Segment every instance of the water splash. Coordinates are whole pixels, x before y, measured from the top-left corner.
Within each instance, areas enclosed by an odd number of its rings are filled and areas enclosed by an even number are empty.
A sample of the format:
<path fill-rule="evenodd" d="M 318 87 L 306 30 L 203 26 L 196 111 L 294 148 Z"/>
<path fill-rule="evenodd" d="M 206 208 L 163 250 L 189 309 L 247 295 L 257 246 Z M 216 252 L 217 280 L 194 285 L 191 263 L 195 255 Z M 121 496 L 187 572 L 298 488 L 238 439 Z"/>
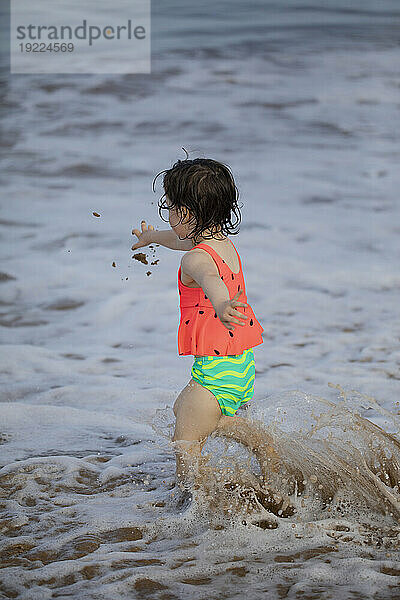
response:
<path fill-rule="evenodd" d="M 354 391 L 346 392 L 339 385 L 329 384 L 341 392 L 337 403 L 297 391 L 274 394 L 264 402 L 250 405 L 246 421 L 254 433 L 250 444 L 250 436 L 242 436 L 217 430 L 205 444 L 200 462 L 196 466 L 194 498 L 197 503 L 197 511 L 208 512 L 210 518 L 215 521 L 217 512 L 233 520 L 264 522 L 264 528 L 277 528 L 284 518 L 303 523 L 320 519 L 349 519 L 355 523 L 366 522 L 371 526 L 385 523 L 388 528 L 396 528 L 400 523 L 400 442 L 394 433 L 390 433 L 360 414 L 357 410 L 373 408 L 381 415 L 390 418 L 398 431 L 398 417 L 382 408 L 374 399 Z M 173 426 L 169 418 L 169 408 L 157 412 L 154 429 L 166 439 L 170 439 Z M 272 464 L 268 448 L 272 444 L 280 460 Z"/>

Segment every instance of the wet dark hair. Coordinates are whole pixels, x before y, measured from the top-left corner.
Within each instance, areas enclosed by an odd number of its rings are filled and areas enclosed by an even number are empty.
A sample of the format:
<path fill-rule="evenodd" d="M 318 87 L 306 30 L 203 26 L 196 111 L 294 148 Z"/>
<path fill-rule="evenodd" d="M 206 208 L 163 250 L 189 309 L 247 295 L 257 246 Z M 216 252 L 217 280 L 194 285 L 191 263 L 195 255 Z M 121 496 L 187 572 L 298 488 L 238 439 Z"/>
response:
<path fill-rule="evenodd" d="M 192 160 L 178 160 L 172 167 L 157 174 L 153 181 L 153 192 L 155 182 L 160 174 L 165 173 L 163 179 L 164 195 L 158 200 L 159 214 L 161 219 L 168 223 L 168 219 L 164 219 L 161 212 L 164 209 L 176 208 L 182 223 L 182 207 L 187 208 L 190 212 L 194 226 L 193 230 L 184 239 L 193 239 L 195 242 L 205 229 L 210 229 L 210 236 L 205 236 L 204 239 L 212 239 L 215 233 L 226 235 L 236 235 L 240 231 L 235 229 L 241 221 L 241 216 L 238 204 L 239 192 L 235 184 L 231 170 L 228 166 L 212 159 L 197 158 Z M 234 224 L 231 219 L 232 213 L 236 216 L 236 220 Z M 166 203 L 165 196 L 169 197 L 170 207 Z"/>

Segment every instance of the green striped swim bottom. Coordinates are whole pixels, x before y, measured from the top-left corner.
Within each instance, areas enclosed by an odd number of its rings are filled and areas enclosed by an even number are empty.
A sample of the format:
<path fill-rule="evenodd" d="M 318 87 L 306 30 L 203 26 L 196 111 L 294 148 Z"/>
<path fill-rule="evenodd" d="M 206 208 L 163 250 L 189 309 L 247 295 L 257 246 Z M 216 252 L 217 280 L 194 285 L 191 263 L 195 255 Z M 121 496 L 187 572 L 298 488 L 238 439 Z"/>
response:
<path fill-rule="evenodd" d="M 192 378 L 204 387 L 213 393 L 221 409 L 222 414 L 228 416 L 234 416 L 238 408 L 250 400 L 254 393 L 255 371 L 255 362 L 253 348 L 245 350 L 242 354 L 216 357 L 214 356 L 202 356 L 195 359 L 191 371 Z"/>

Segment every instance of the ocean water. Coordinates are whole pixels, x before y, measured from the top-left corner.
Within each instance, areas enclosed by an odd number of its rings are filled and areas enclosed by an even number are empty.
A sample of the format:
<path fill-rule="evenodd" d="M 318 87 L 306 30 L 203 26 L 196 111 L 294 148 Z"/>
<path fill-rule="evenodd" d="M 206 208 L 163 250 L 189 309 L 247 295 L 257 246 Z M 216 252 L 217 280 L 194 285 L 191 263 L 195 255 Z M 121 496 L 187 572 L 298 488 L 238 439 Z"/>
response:
<path fill-rule="evenodd" d="M 2 149 L 0 226 L 2 257 L 0 280 L 0 425 L 1 597 L 34 600 L 77 598 L 213 598 L 394 599 L 400 595 L 400 329 L 399 92 L 400 7 L 396 0 L 280 2 L 152 2 L 152 75 L 10 76 L 2 69 Z M 179 319 L 176 275 L 182 254 L 159 246 L 145 249 L 148 265 L 131 258 L 132 230 L 143 219 L 160 230 L 168 227 L 158 217 L 157 200 L 162 194 L 161 177 L 153 194 L 153 176 L 185 156 L 182 146 L 193 156 L 211 157 L 231 166 L 243 204 L 240 234 L 232 238 L 242 258 L 248 299 L 264 328 L 264 343 L 256 348 L 256 391 L 245 415 L 268 431 L 282 460 L 279 472 L 268 472 L 241 444 L 215 436 L 206 443 L 192 503 L 181 499 L 174 488 L 175 462 L 171 442 L 174 400 L 189 380 L 192 358 L 177 356 L 176 335 Z"/>

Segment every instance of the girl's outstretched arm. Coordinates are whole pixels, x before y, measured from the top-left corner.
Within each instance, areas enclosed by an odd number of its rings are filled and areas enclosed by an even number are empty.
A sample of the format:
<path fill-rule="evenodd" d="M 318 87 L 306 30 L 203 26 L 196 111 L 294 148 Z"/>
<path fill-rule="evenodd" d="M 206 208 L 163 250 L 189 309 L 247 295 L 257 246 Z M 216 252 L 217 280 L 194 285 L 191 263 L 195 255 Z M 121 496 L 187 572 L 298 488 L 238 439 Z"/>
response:
<path fill-rule="evenodd" d="M 132 234 L 137 236 L 138 240 L 132 247 L 133 250 L 146 246 L 152 243 L 156 243 L 174 250 L 180 250 L 184 251 L 192 249 L 193 245 L 191 239 L 184 240 L 180 240 L 172 229 L 159 231 L 154 229 L 150 224 L 147 229 L 146 221 L 142 220 L 141 223 L 141 232 L 137 229 L 132 229 Z"/>

